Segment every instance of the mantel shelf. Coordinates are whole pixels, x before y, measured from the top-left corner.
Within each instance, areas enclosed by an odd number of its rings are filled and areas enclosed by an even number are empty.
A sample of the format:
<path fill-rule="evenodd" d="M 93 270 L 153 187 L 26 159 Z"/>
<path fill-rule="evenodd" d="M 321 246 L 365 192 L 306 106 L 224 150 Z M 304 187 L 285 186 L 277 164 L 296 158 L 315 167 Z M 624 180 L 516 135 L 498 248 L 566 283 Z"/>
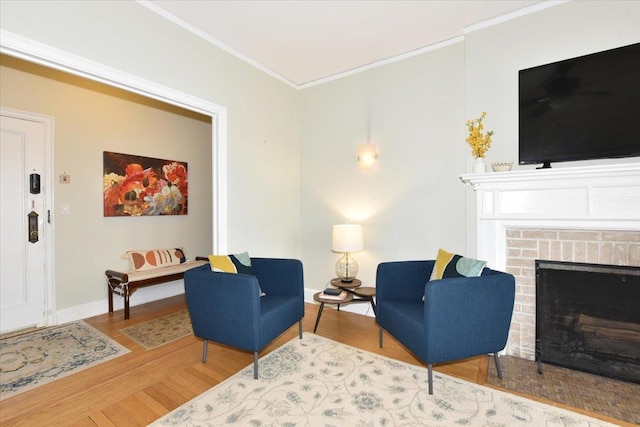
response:
<path fill-rule="evenodd" d="M 473 174 L 464 174 L 460 176 L 462 182 L 472 185 L 474 189 L 483 188 L 498 188 L 502 186 L 511 187 L 516 183 L 525 183 L 529 186 L 537 182 L 546 187 L 555 182 L 561 183 L 564 181 L 586 179 L 592 180 L 596 179 L 625 178 L 631 178 L 635 177 L 640 181 L 640 162 L 636 163 L 603 165 L 593 166 L 558 168 L 529 170 Z"/>

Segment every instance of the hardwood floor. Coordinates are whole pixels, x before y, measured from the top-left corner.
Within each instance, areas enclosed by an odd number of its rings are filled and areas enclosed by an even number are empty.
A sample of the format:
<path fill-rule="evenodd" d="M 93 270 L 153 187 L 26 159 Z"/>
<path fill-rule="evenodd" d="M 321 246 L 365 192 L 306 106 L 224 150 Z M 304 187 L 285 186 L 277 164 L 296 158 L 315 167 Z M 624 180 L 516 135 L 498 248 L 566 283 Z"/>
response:
<path fill-rule="evenodd" d="M 152 350 L 146 350 L 118 331 L 122 328 L 187 308 L 183 296 L 178 296 L 131 308 L 131 319 L 124 322 L 122 311 L 98 316 L 84 320 L 130 349 L 131 353 L 0 402 L 0 426 L 133 426 L 146 425 L 198 395 L 252 363 L 253 354 L 210 343 L 207 363 L 201 363 L 202 342 L 192 335 Z M 378 347 L 378 328 L 374 318 L 326 308 L 323 312 L 317 334 L 346 344 L 412 364 L 422 365 L 391 337 L 385 334 L 383 349 Z M 480 384 L 485 384 L 489 357 L 483 356 L 454 363 L 438 365 L 434 370 Z M 298 328 L 294 326 L 259 353 L 261 357 L 298 335 Z M 303 326 L 304 332 L 312 332 L 319 305 L 307 304 Z M 596 414 L 578 410 L 548 401 L 546 402 L 621 425 L 630 425 Z"/>

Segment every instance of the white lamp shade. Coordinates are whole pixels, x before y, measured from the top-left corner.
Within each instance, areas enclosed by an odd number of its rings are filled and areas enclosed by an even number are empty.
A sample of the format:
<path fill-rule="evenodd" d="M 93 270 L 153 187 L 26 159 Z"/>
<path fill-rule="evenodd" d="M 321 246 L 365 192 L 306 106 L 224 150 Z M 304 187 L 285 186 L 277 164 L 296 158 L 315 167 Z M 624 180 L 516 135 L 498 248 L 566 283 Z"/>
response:
<path fill-rule="evenodd" d="M 362 251 L 364 249 L 363 238 L 363 230 L 362 225 L 354 224 L 342 224 L 340 225 L 334 225 L 332 233 L 332 251 L 341 253 Z"/>

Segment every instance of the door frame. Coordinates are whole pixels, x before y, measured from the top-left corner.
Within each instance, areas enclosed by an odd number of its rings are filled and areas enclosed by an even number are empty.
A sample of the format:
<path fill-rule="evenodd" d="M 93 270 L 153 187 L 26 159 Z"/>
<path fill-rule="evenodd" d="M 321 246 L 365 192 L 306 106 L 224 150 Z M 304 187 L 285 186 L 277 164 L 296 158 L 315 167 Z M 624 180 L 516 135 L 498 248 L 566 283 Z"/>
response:
<path fill-rule="evenodd" d="M 44 233 L 45 267 L 44 273 L 45 285 L 45 325 L 38 324 L 37 327 L 52 325 L 56 324 L 55 278 L 54 229 L 54 224 L 51 220 L 53 212 L 54 201 L 53 180 L 53 157 L 54 135 L 54 117 L 9 108 L 0 106 L 0 115 L 16 119 L 29 121 L 39 123 L 43 126 L 44 132 L 44 172 L 41 176 L 41 187 L 44 194 L 44 209 L 42 213 L 45 216 L 43 230 Z"/>
<path fill-rule="evenodd" d="M 0 53 L 5 54 L 112 86 L 211 117 L 212 127 L 212 238 L 212 253 L 226 253 L 228 236 L 227 227 L 227 108 L 220 105 L 145 79 L 110 67 L 8 31 L 0 29 Z"/>

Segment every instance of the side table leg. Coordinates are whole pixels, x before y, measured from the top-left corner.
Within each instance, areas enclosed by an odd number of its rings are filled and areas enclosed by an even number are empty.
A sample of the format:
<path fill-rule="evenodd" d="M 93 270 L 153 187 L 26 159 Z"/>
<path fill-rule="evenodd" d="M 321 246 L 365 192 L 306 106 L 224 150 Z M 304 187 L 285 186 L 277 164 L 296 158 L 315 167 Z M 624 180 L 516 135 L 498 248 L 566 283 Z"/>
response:
<path fill-rule="evenodd" d="M 314 333 L 316 332 L 320 319 L 324 307 L 324 303 L 322 302 L 321 302 L 317 317 L 314 328 Z"/>

